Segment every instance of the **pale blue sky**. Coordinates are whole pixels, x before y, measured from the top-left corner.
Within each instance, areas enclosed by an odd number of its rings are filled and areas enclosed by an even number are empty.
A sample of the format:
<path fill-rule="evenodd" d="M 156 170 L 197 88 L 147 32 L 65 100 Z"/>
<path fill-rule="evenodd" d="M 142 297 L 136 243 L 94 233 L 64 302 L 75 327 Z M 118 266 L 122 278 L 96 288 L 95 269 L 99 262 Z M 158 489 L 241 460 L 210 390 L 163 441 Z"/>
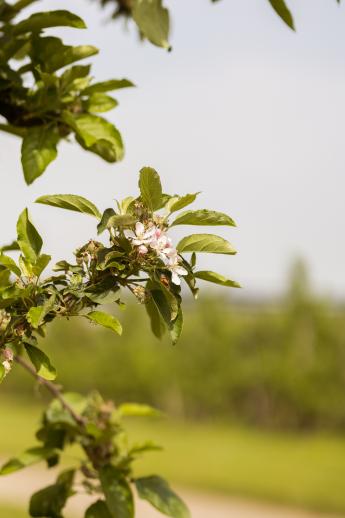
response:
<path fill-rule="evenodd" d="M 60 145 L 60 157 L 30 189 L 23 184 L 18 156 L 19 146 L 14 137 L 0 136 L 1 179 L 8 189 L 1 189 L 2 242 L 14 238 L 16 218 L 24 203 L 28 206 L 38 227 L 46 240 L 46 249 L 57 261 L 87 239 L 94 236 L 92 218 L 32 204 L 39 195 L 56 192 L 81 194 L 91 199 L 101 208 L 110 206 L 113 198 L 125 196 L 136 191 L 137 173 L 142 165 L 151 165 L 159 171 L 167 192 L 203 192 L 196 206 L 226 211 L 238 222 L 238 228 L 223 231 L 239 251 L 237 257 L 204 256 L 200 263 L 240 281 L 248 294 L 273 294 L 282 292 L 288 267 L 294 257 L 303 256 L 310 266 L 314 284 L 321 293 L 342 297 L 345 293 L 344 195 L 345 77 L 345 6 L 339 7 L 334 0 L 318 0 L 290 1 L 298 30 L 296 34 L 285 27 L 272 11 L 266 0 L 223 0 L 213 5 L 206 0 L 168 1 L 173 13 L 173 52 L 169 54 L 148 44 L 140 45 L 131 26 L 128 35 L 120 23 L 104 23 L 107 15 L 95 7 L 95 1 L 78 0 L 74 2 L 45 0 L 41 5 L 53 8 L 72 8 L 86 20 L 90 30 L 78 32 L 70 29 L 60 31 L 69 42 L 87 42 L 99 47 L 102 53 L 94 59 L 96 78 L 129 77 L 139 88 L 119 92 L 120 107 L 110 113 L 110 117 L 124 134 L 127 151 L 126 159 L 120 164 L 110 165 L 72 145 Z"/>

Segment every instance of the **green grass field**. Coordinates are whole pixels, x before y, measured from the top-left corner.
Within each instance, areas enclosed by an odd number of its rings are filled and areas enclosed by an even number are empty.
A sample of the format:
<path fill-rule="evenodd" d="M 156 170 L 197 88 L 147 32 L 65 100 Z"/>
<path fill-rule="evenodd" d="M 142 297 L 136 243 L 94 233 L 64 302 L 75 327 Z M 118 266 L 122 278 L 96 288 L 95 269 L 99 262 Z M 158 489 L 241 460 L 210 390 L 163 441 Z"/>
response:
<path fill-rule="evenodd" d="M 149 453 L 145 459 L 138 462 L 138 472 L 161 473 L 177 485 L 227 494 L 233 494 L 255 499 L 279 502 L 312 509 L 345 513 L 345 438 L 322 435 L 302 435 L 274 433 L 245 429 L 223 424 L 191 424 L 171 422 L 164 420 L 142 421 L 138 419 L 131 419 L 128 424 L 133 441 L 148 439 L 154 440 L 166 448 L 163 452 Z M 31 407 L 3 397 L 0 401 L 1 414 L 0 441 L 0 457 L 13 454 L 34 443 L 32 439 L 35 426 L 39 416 L 39 408 Z M 10 516 L 14 518 L 21 518 L 21 514 L 6 514 L 0 510 L 0 516 Z"/>

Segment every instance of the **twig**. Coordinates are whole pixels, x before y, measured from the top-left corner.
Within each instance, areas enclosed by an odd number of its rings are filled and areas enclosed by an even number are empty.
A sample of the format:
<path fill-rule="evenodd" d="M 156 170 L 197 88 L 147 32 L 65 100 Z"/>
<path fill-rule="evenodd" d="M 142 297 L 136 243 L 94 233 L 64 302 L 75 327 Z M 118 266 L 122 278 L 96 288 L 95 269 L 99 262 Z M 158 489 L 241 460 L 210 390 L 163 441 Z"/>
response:
<path fill-rule="evenodd" d="M 21 356 L 18 355 L 13 359 L 31 374 L 40 384 L 44 385 L 47 389 L 55 398 L 59 400 L 64 409 L 71 415 L 78 425 L 85 427 L 85 422 L 83 417 L 76 413 L 63 396 L 61 389 L 56 385 L 50 381 L 45 379 L 38 375 L 32 366 L 24 360 Z"/>

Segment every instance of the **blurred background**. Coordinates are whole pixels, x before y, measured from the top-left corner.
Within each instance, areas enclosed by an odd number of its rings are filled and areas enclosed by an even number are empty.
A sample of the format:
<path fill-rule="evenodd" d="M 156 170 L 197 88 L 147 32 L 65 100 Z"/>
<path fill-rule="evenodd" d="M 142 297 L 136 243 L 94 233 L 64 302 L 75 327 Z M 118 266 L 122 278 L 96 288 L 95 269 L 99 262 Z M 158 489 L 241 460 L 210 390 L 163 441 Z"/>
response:
<path fill-rule="evenodd" d="M 120 316 L 125 328 L 122 339 L 80 322 L 63 322 L 50 329 L 46 346 L 66 389 L 85 391 L 95 388 L 116 401 L 149 402 L 170 416 L 160 420 L 127 423 L 134 439 L 145 436 L 165 446 L 165 451 L 151 454 L 138 468 L 162 472 L 190 498 L 195 518 L 256 517 L 345 516 L 345 242 L 340 238 L 344 235 L 345 33 L 345 8 L 330 0 L 289 1 L 298 31 L 294 33 L 284 26 L 265 0 L 224 0 L 214 5 L 205 0 L 170 1 L 173 20 L 172 54 L 139 42 L 133 27 L 109 21 L 110 10 L 100 10 L 97 0 L 60 1 L 45 0 L 45 8 L 71 8 L 86 20 L 89 31 L 60 30 L 67 42 L 92 43 L 102 50 L 94 60 L 96 78 L 127 77 L 136 83 L 137 89 L 119 93 L 120 106 L 109 115 L 124 135 L 127 151 L 124 162 L 111 166 L 67 143 L 60 147 L 58 159 L 30 189 L 24 185 L 19 158 L 19 144 L 13 136 L 0 135 L 1 183 L 0 195 L 2 243 L 13 240 L 17 216 L 26 204 L 45 241 L 45 250 L 56 260 L 72 258 L 72 250 L 95 235 L 94 223 L 84 216 L 32 204 L 39 195 L 61 192 L 84 195 L 103 209 L 111 205 L 114 199 L 137 193 L 137 171 L 145 164 L 158 169 L 166 192 L 203 192 L 195 206 L 228 212 L 239 226 L 226 232 L 240 253 L 234 257 L 202 257 L 199 263 L 241 282 L 243 290 L 210 289 L 203 285 L 198 302 L 186 299 L 185 331 L 177 347 L 155 340 L 150 332 L 144 309 L 132 301 Z M 29 446 L 45 398 L 18 369 L 2 386 L 0 397 L 0 460 Z M 0 481 L 0 517 L 23 518 L 28 513 L 16 509 L 7 484 L 16 485 L 15 478 Z"/>

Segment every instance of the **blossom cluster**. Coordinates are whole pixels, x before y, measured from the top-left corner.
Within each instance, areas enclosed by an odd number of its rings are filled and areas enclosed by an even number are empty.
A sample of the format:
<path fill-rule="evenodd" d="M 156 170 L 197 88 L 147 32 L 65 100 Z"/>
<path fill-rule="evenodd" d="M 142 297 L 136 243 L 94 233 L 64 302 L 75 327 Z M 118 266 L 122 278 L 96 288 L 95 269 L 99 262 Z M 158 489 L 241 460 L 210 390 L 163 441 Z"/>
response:
<path fill-rule="evenodd" d="M 171 273 L 172 277 L 171 280 L 176 285 L 180 285 L 181 283 L 180 277 L 188 274 L 187 270 L 181 265 L 181 259 L 175 247 L 173 246 L 171 238 L 167 236 L 166 232 L 152 222 L 149 223 L 145 226 L 142 222 L 138 221 L 135 225 L 135 231 L 130 230 L 126 232 L 126 236 L 134 246 L 138 247 L 138 251 L 140 255 L 145 256 L 150 250 L 154 251 L 166 267 Z"/>

